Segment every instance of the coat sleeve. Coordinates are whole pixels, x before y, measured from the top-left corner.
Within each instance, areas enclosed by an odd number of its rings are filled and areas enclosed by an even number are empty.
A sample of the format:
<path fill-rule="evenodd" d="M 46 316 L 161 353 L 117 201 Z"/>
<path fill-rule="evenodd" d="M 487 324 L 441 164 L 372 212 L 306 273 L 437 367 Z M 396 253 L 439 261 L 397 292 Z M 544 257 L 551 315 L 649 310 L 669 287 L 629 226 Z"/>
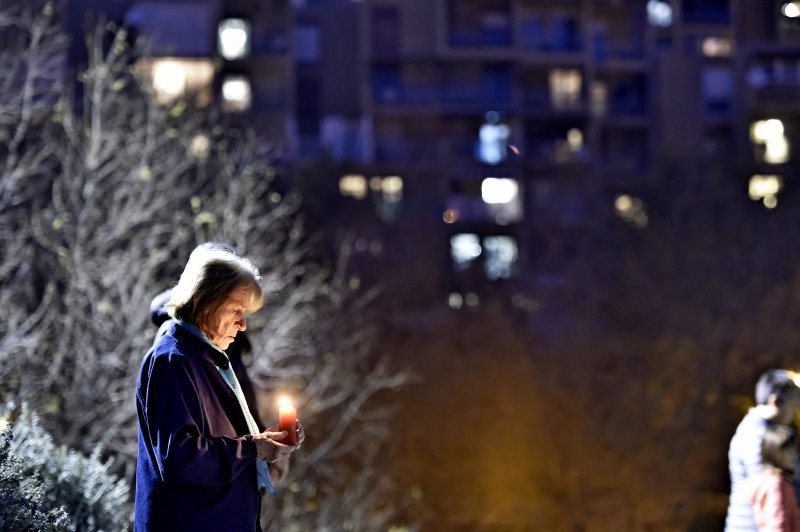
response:
<path fill-rule="evenodd" d="M 211 487 L 219 487 L 227 484 L 247 470 L 254 470 L 257 454 L 255 443 L 247 436 L 237 438 L 224 436 L 207 437 L 206 422 L 201 405 L 201 398 L 185 357 L 173 354 L 154 357 L 151 363 L 149 377 L 143 391 L 144 409 L 148 439 L 151 443 L 159 474 L 163 481 Z"/>

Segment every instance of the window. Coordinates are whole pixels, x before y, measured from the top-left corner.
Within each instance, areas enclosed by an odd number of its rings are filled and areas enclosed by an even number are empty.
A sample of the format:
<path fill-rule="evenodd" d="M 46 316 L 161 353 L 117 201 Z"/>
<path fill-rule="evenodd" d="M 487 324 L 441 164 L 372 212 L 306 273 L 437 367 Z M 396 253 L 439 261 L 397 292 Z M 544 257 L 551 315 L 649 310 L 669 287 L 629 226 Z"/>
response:
<path fill-rule="evenodd" d="M 250 52 L 251 38 L 251 30 L 250 23 L 241 18 L 229 18 L 221 21 L 218 26 L 218 50 L 220 54 L 224 59 L 231 60 L 240 59 L 248 56 Z"/>
<path fill-rule="evenodd" d="M 672 7 L 668 2 L 661 0 L 648 0 L 647 5 L 648 20 L 651 25 L 661 27 L 669 27 L 672 23 Z"/>
<path fill-rule="evenodd" d="M 378 56 L 391 57 L 397 55 L 399 48 L 399 20 L 397 8 L 391 7 L 377 7 L 372 9 L 372 27 L 371 31 L 372 43 L 372 51 L 373 55 Z"/>
<path fill-rule="evenodd" d="M 702 53 L 707 57 L 729 57 L 732 52 L 732 43 L 730 38 L 724 37 L 706 37 L 702 42 Z"/>
<path fill-rule="evenodd" d="M 788 162 L 789 158 L 789 145 L 788 140 L 784 133 L 784 126 L 782 120 L 774 119 L 759 120 L 754 122 L 751 126 L 750 136 L 757 149 L 757 157 L 764 162 L 771 164 L 782 164 Z"/>
<path fill-rule="evenodd" d="M 500 122 L 500 114 L 494 111 L 492 111 L 486 114 L 486 122 L 482 124 L 479 130 L 478 141 L 476 147 L 476 156 L 479 161 L 487 164 L 496 165 L 506 159 L 507 153 L 507 148 L 510 135 L 510 129 L 507 125 Z"/>
<path fill-rule="evenodd" d="M 713 114 L 723 114 L 730 111 L 734 80 L 730 67 L 710 66 L 705 68 L 702 73 L 702 89 L 707 111 Z"/>
<path fill-rule="evenodd" d="M 783 5 L 781 9 L 781 13 L 788 18 L 796 18 L 800 17 L 800 2 L 788 2 Z"/>
<path fill-rule="evenodd" d="M 250 109 L 252 102 L 252 91 L 250 81 L 244 76 L 229 76 L 223 81 L 222 88 L 223 110 L 230 112 L 242 112 Z"/>
<path fill-rule="evenodd" d="M 399 72 L 397 66 L 380 66 L 373 69 L 373 95 L 376 101 L 385 103 L 398 102 L 401 98 L 401 84 Z"/>
<path fill-rule="evenodd" d="M 488 236 L 484 238 L 483 247 L 485 253 L 484 264 L 484 269 L 488 279 L 493 280 L 511 277 L 513 270 L 518 258 L 518 248 L 516 240 L 510 236 Z"/>
<path fill-rule="evenodd" d="M 749 181 L 748 192 L 750 198 L 755 201 L 761 200 L 767 208 L 771 209 L 777 207 L 777 196 L 783 187 L 783 178 L 778 175 L 752 175 Z"/>
<path fill-rule="evenodd" d="M 463 234 L 457 234 L 451 237 L 450 241 L 451 255 L 456 270 L 467 270 L 473 262 L 481 255 L 482 249 L 478 235 L 465 233 Z"/>
<path fill-rule="evenodd" d="M 295 58 L 298 63 L 315 63 L 319 61 L 320 57 L 320 28 L 315 24 L 300 24 L 295 29 L 294 39 L 295 43 Z"/>
<path fill-rule="evenodd" d="M 581 99 L 581 92 L 582 76 L 579 70 L 573 69 L 555 69 L 550 71 L 549 78 L 550 98 L 552 106 L 557 110 L 573 110 L 580 107 Z"/>
<path fill-rule="evenodd" d="M 357 174 L 349 174 L 342 177 L 339 181 L 339 191 L 344 196 L 349 196 L 359 200 L 366 198 L 368 188 L 366 179 L 363 175 Z"/>
<path fill-rule="evenodd" d="M 212 85 L 214 72 L 212 63 L 210 59 L 163 58 L 156 59 L 144 58 L 137 61 L 136 66 L 137 75 L 149 81 L 152 85 L 158 101 L 164 103 L 192 94 L 197 95 L 197 104 L 204 105 L 210 103 L 212 91 Z"/>
<path fill-rule="evenodd" d="M 519 255 L 517 242 L 514 237 L 505 235 L 496 235 L 486 236 L 481 239 L 479 235 L 471 233 L 463 233 L 452 236 L 450 241 L 451 251 L 451 256 L 455 270 L 463 272 L 469 269 L 481 259 L 483 272 L 488 280 L 495 280 L 507 278 L 512 276 Z"/>

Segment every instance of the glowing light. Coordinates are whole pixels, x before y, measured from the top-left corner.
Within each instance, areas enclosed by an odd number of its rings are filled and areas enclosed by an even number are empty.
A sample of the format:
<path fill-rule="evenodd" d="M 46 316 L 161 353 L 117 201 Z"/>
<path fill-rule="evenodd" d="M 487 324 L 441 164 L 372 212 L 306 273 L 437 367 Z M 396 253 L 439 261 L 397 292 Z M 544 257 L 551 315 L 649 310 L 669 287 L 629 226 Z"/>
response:
<path fill-rule="evenodd" d="M 470 307 L 477 307 L 480 303 L 480 298 L 477 294 L 473 293 L 469 293 L 465 296 L 464 300 L 467 306 Z"/>
<path fill-rule="evenodd" d="M 249 109 L 251 102 L 252 94 L 250 82 L 245 76 L 230 76 L 224 80 L 222 86 L 223 108 L 227 111 L 231 111 L 235 112 L 242 111 Z"/>
<path fill-rule="evenodd" d="M 764 161 L 771 164 L 781 164 L 786 163 L 789 159 L 789 146 L 787 138 L 782 135 L 772 138 L 767 141 L 765 146 Z"/>
<path fill-rule="evenodd" d="M 403 188 L 404 188 L 403 179 L 399 176 L 388 176 L 383 178 L 381 182 L 381 187 L 384 197 L 387 201 L 398 201 L 402 198 Z"/>
<path fill-rule="evenodd" d="M 250 24 L 242 19 L 233 18 L 220 21 L 218 28 L 218 48 L 221 56 L 226 59 L 230 60 L 239 59 L 247 56 L 249 52 L 250 36 Z"/>
<path fill-rule="evenodd" d="M 155 90 L 162 98 L 169 99 L 175 98 L 181 95 L 185 92 L 186 84 L 186 71 L 184 65 L 177 61 L 167 60 L 163 60 L 155 64 L 153 68 L 153 85 Z"/>
<path fill-rule="evenodd" d="M 606 84 L 601 81 L 592 81 L 590 87 L 590 102 L 593 115 L 598 116 L 603 116 L 607 113 L 608 103 L 608 89 Z"/>
<path fill-rule="evenodd" d="M 757 174 L 750 177 L 748 188 L 748 194 L 751 199 L 755 201 L 762 201 L 765 207 L 769 209 L 774 209 L 777 205 L 777 196 L 783 188 L 783 178 L 778 175 L 769 175 Z"/>
<path fill-rule="evenodd" d="M 196 102 L 200 105 L 207 105 L 211 100 L 211 90 L 214 74 L 213 65 L 211 59 L 170 58 L 142 58 L 137 61 L 135 67 L 136 75 L 143 81 L 152 85 L 157 99 L 160 103 L 166 103 L 190 93 L 197 94 Z"/>
<path fill-rule="evenodd" d="M 443 214 L 443 221 L 448 224 L 455 223 L 458 219 L 458 211 L 451 208 L 446 210 Z"/>
<path fill-rule="evenodd" d="M 488 279 L 493 280 L 512 277 L 511 276 L 518 257 L 518 248 L 516 240 L 512 237 L 508 236 L 488 236 L 484 238 L 484 247 L 486 254 L 484 265 L 485 272 Z"/>
<path fill-rule="evenodd" d="M 583 148 L 583 134 L 581 130 L 576 128 L 571 128 L 567 133 L 567 142 L 569 146 L 572 151 L 578 151 Z"/>
<path fill-rule="evenodd" d="M 788 2 L 782 6 L 781 11 L 784 16 L 788 18 L 795 18 L 800 17 L 800 3 L 796 2 Z"/>
<path fill-rule="evenodd" d="M 619 195 L 615 201 L 615 209 L 620 212 L 626 212 L 630 210 L 633 206 L 633 202 L 631 197 L 627 195 Z"/>
<path fill-rule="evenodd" d="M 450 240 L 451 248 L 451 256 L 454 262 L 459 269 L 466 269 L 482 253 L 482 249 L 478 235 L 465 233 L 452 236 Z"/>
<path fill-rule="evenodd" d="M 364 176 L 359 174 L 349 174 L 342 177 L 339 181 L 339 191 L 344 196 L 349 196 L 359 200 L 364 199 L 367 195 L 367 182 Z"/>
<path fill-rule="evenodd" d="M 555 69 L 549 72 L 549 86 L 551 103 L 556 110 L 563 110 L 574 109 L 580 106 L 581 100 L 582 73 L 576 69 Z"/>
<path fill-rule="evenodd" d="M 294 407 L 292 402 L 290 398 L 286 395 L 282 395 L 277 398 L 278 408 L 281 409 L 293 409 Z"/>
<path fill-rule="evenodd" d="M 463 297 L 458 293 L 451 293 L 448 297 L 448 306 L 453 309 L 461 309 L 463 306 Z"/>
<path fill-rule="evenodd" d="M 756 121 L 751 126 L 751 139 L 755 142 L 767 142 L 771 139 L 783 135 L 784 131 L 784 127 L 782 121 L 778 119 L 769 119 Z"/>
<path fill-rule="evenodd" d="M 726 37 L 707 37 L 703 40 L 702 47 L 702 52 L 707 57 L 726 57 L 731 55 L 732 49 L 732 44 L 730 39 Z"/>
<path fill-rule="evenodd" d="M 482 181 L 481 188 L 481 192 L 483 201 L 488 204 L 501 204 L 508 203 L 516 199 L 519 191 L 519 187 L 516 180 L 508 178 L 486 178 Z"/>
<path fill-rule="evenodd" d="M 503 161 L 506 157 L 506 150 L 510 133 L 510 128 L 504 124 L 494 123 L 499 119 L 490 113 L 487 113 L 487 122 L 480 126 L 477 153 L 477 158 L 483 163 L 495 165 Z"/>
<path fill-rule="evenodd" d="M 672 18 L 673 12 L 670 4 L 662 0 L 648 0 L 647 5 L 648 20 L 652 25 L 662 27 L 669 27 L 672 23 Z"/>
<path fill-rule="evenodd" d="M 784 134 L 785 129 L 781 120 L 777 119 L 768 119 L 753 122 L 751 126 L 750 133 L 751 140 L 755 143 L 765 145 L 763 157 L 765 162 L 772 164 L 783 164 L 789 160 L 790 150 L 788 140 Z"/>
<path fill-rule="evenodd" d="M 510 144 L 509 143 L 508 147 L 514 154 L 518 156 L 520 155 L 520 151 L 518 147 L 516 145 Z"/>
<path fill-rule="evenodd" d="M 616 196 L 614 203 L 616 214 L 626 222 L 638 228 L 644 228 L 649 222 L 649 220 L 644 203 L 639 199 L 626 194 Z"/>
<path fill-rule="evenodd" d="M 190 153 L 197 157 L 203 157 L 207 156 L 210 148 L 210 140 L 207 134 L 200 133 L 196 135 L 192 140 L 190 146 Z"/>

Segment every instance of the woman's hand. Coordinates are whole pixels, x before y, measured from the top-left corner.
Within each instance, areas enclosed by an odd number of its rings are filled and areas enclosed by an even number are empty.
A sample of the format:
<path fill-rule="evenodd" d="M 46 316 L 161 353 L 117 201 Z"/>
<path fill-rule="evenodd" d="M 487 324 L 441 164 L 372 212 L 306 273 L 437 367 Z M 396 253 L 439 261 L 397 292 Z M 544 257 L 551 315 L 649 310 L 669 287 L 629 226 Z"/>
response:
<path fill-rule="evenodd" d="M 274 431 L 269 429 L 259 434 L 253 435 L 252 439 L 256 443 L 258 454 L 258 458 L 272 464 L 284 457 L 288 457 L 295 448 L 294 446 L 286 445 L 275 441 L 287 437 L 287 431 Z"/>
<path fill-rule="evenodd" d="M 263 432 L 252 437 L 256 443 L 258 451 L 259 459 L 272 463 L 287 457 L 294 451 L 300 448 L 305 438 L 304 428 L 298 419 L 296 426 L 297 445 L 287 445 L 277 441 L 285 438 L 289 435 L 287 431 L 281 431 L 277 425 L 268 428 Z"/>

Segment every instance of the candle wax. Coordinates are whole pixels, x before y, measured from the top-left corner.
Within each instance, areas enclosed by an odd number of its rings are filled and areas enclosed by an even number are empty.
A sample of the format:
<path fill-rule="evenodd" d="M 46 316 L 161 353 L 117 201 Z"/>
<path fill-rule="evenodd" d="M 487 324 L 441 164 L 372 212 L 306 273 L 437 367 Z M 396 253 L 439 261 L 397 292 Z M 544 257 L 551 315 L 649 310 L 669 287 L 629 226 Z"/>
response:
<path fill-rule="evenodd" d="M 293 406 L 284 405 L 279 408 L 279 427 L 281 431 L 287 431 L 288 435 L 278 442 L 290 445 L 297 445 L 296 420 L 296 410 Z"/>

